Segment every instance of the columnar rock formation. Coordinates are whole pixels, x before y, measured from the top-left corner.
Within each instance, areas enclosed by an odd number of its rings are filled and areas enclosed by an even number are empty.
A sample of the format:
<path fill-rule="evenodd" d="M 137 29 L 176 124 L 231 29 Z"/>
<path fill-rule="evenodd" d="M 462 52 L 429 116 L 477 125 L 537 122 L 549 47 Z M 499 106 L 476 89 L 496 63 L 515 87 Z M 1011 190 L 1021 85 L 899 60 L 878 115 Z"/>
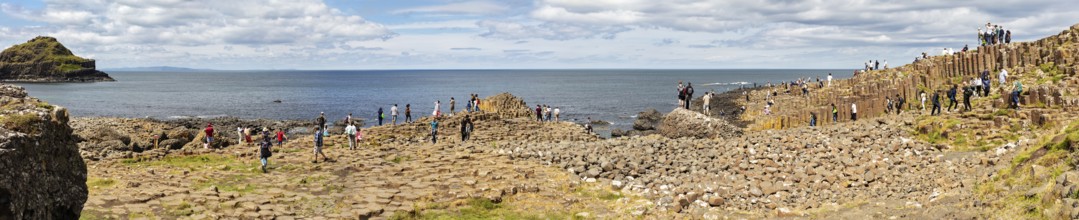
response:
<path fill-rule="evenodd" d="M 748 103 L 741 100 L 736 103 L 748 105 L 750 111 L 746 118 L 758 119 L 752 128 L 761 129 L 798 127 L 807 125 L 811 116 L 808 112 L 817 113 L 819 124 L 832 124 L 830 104 L 835 104 L 839 111 L 839 122 L 849 121 L 851 103 L 857 103 L 859 118 L 875 117 L 885 113 L 888 98 L 894 99 L 897 95 L 906 99 L 905 109 L 920 108 L 919 92 L 925 91 L 931 100 L 933 91 L 940 91 L 942 104 L 947 103 L 946 92 L 954 83 L 961 88 L 984 71 L 989 71 L 993 87 L 991 96 L 1000 95 L 992 104 L 999 107 L 1006 106 L 1005 100 L 1010 98 L 1011 84 L 1001 89 L 997 82 L 997 75 L 1003 67 L 1012 75 L 1031 74 L 1048 79 L 1043 83 L 1024 83 L 1024 91 L 1021 97 L 1022 104 L 1032 104 L 1063 107 L 1070 109 L 1079 106 L 1079 100 L 1063 94 L 1075 94 L 1076 88 L 1064 85 L 1073 85 L 1079 82 L 1056 82 L 1051 79 L 1076 74 L 1076 66 L 1079 62 L 1079 46 L 1079 24 L 1059 34 L 1036 41 L 994 45 L 974 48 L 970 51 L 951 55 L 934 56 L 900 67 L 858 74 L 850 79 L 834 81 L 830 87 L 822 88 L 810 87 L 811 95 L 802 98 L 783 100 L 774 107 L 770 116 L 763 116 L 760 110 L 763 106 L 765 94 L 771 92 L 774 88 L 766 88 L 753 92 L 754 102 Z M 778 85 L 775 89 L 782 93 L 786 89 Z M 801 90 L 792 88 L 791 94 L 799 94 Z M 931 104 L 927 100 L 926 109 Z"/>
<path fill-rule="evenodd" d="M 77 219 L 87 198 L 86 172 L 87 168 L 78 151 L 76 139 L 68 125 L 68 113 L 66 109 L 48 104 L 27 96 L 25 91 L 19 87 L 3 84 L 0 88 L 0 143 L 0 219 Z"/>
<path fill-rule="evenodd" d="M 530 110 L 531 108 L 522 100 L 508 93 L 503 93 L 481 100 L 480 106 L 481 110 L 488 113 L 493 113 L 502 118 L 528 117 L 534 114 Z"/>
<path fill-rule="evenodd" d="M 23 44 L 13 46 L 0 53 L 0 80 L 7 81 L 52 82 L 78 82 L 115 81 L 105 73 L 97 70 L 95 60 L 82 58 L 75 55 L 54 38 L 41 36 L 33 39 Z"/>

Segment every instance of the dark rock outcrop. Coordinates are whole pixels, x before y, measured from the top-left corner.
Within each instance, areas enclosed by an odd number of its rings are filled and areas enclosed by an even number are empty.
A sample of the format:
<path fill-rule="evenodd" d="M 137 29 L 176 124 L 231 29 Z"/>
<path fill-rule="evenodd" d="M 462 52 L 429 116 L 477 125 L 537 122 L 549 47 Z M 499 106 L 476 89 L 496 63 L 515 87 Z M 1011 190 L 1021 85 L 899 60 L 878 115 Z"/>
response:
<path fill-rule="evenodd" d="M 88 195 L 86 182 L 87 169 L 76 144 L 78 140 L 68 125 L 69 116 L 65 108 L 53 106 L 26 95 L 22 88 L 16 86 L 0 84 L 0 219 L 78 219 Z"/>
<path fill-rule="evenodd" d="M 115 81 L 106 73 L 96 70 L 95 60 L 78 57 L 52 37 L 39 36 L 23 44 L 13 46 L 0 53 L 0 80 L 5 81 L 30 82 L 82 82 Z"/>

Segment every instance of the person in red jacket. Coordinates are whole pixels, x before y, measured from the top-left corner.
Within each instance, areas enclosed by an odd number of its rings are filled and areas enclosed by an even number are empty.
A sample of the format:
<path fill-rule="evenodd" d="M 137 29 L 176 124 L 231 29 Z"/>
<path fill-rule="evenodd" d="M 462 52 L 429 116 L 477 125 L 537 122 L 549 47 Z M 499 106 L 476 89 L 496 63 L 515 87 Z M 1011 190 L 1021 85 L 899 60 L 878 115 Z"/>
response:
<path fill-rule="evenodd" d="M 211 143 L 212 145 L 214 130 L 212 123 L 208 123 L 207 127 L 204 131 L 206 135 L 206 144 L 205 142 L 204 147 L 206 150 Z"/>

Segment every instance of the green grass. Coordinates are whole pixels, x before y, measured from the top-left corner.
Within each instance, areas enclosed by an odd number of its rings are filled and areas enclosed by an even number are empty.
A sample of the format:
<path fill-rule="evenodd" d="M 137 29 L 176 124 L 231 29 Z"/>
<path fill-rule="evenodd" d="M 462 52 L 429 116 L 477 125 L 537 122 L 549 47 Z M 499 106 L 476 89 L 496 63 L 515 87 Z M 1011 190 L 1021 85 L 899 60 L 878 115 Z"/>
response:
<path fill-rule="evenodd" d="M 156 160 L 141 158 L 131 158 L 121 160 L 121 163 L 132 166 L 143 166 L 160 167 L 179 168 L 193 170 L 215 169 L 220 168 L 226 170 L 230 170 L 234 167 L 240 167 L 244 165 L 236 161 L 234 157 L 222 155 L 214 155 L 209 155 L 175 156 L 169 156 Z"/>
<path fill-rule="evenodd" d="M 91 177 L 90 179 L 89 177 L 86 183 L 88 188 L 93 189 L 108 188 L 114 186 L 116 183 L 116 181 L 112 179 L 104 178 L 95 178 Z"/>
<path fill-rule="evenodd" d="M 1042 77 L 1036 80 L 1035 84 L 1045 84 L 1050 82 L 1057 83 L 1062 80 L 1065 76 L 1062 71 L 1060 71 L 1055 63 L 1051 62 L 1047 62 L 1039 66 L 1039 69 L 1046 74 L 1046 77 Z"/>
<path fill-rule="evenodd" d="M 4 128 L 15 131 L 23 133 L 31 134 L 35 134 L 39 132 L 40 128 L 35 125 L 41 122 L 41 118 L 34 114 L 8 114 L 0 116 L 0 124 L 2 124 Z"/>
<path fill-rule="evenodd" d="M 432 220 L 481 219 L 524 219 L 531 220 L 554 219 L 580 219 L 572 214 L 564 212 L 544 213 L 526 213 L 512 209 L 512 207 L 485 199 L 470 199 L 462 206 L 451 208 L 444 204 L 433 204 L 422 210 L 411 212 L 397 212 L 389 219 L 400 220 Z"/>
<path fill-rule="evenodd" d="M 398 164 L 405 161 L 409 161 L 411 158 L 408 156 L 404 156 L 404 157 L 396 155 L 395 156 L 387 161 L 394 163 L 398 163 Z"/>
<path fill-rule="evenodd" d="M 195 188 L 200 189 L 206 189 L 212 187 L 217 187 L 218 191 L 223 192 L 234 192 L 242 194 L 246 194 L 252 192 L 260 187 L 245 182 L 253 176 L 246 174 L 238 174 L 236 175 L 231 175 L 221 178 L 217 178 L 199 181 L 196 183 Z"/>

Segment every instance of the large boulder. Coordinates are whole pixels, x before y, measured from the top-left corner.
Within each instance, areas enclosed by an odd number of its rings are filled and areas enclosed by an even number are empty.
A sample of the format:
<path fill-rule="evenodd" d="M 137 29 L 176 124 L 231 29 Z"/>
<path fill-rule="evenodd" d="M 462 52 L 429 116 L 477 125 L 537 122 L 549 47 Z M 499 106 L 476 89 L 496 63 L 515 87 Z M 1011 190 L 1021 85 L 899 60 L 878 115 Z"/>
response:
<path fill-rule="evenodd" d="M 0 96 L 0 137 L 0 219 L 78 219 L 88 195 L 86 181 L 87 169 L 77 146 L 78 139 L 73 133 L 68 124 L 69 117 L 66 109 L 48 104 L 29 97 Z M 22 89 L 16 86 L 1 84 L 0 91 Z"/>
<path fill-rule="evenodd" d="M 692 138 L 709 138 L 732 137 L 741 135 L 742 130 L 726 121 L 726 120 L 709 117 L 697 112 L 691 111 L 684 109 L 676 109 L 664 117 L 657 130 L 662 135 L 671 138 L 691 137 Z"/>
<path fill-rule="evenodd" d="M 663 118 L 662 114 L 655 109 L 649 109 L 642 112 L 638 113 L 638 118 L 634 121 L 633 128 L 639 131 L 654 130 Z"/>

